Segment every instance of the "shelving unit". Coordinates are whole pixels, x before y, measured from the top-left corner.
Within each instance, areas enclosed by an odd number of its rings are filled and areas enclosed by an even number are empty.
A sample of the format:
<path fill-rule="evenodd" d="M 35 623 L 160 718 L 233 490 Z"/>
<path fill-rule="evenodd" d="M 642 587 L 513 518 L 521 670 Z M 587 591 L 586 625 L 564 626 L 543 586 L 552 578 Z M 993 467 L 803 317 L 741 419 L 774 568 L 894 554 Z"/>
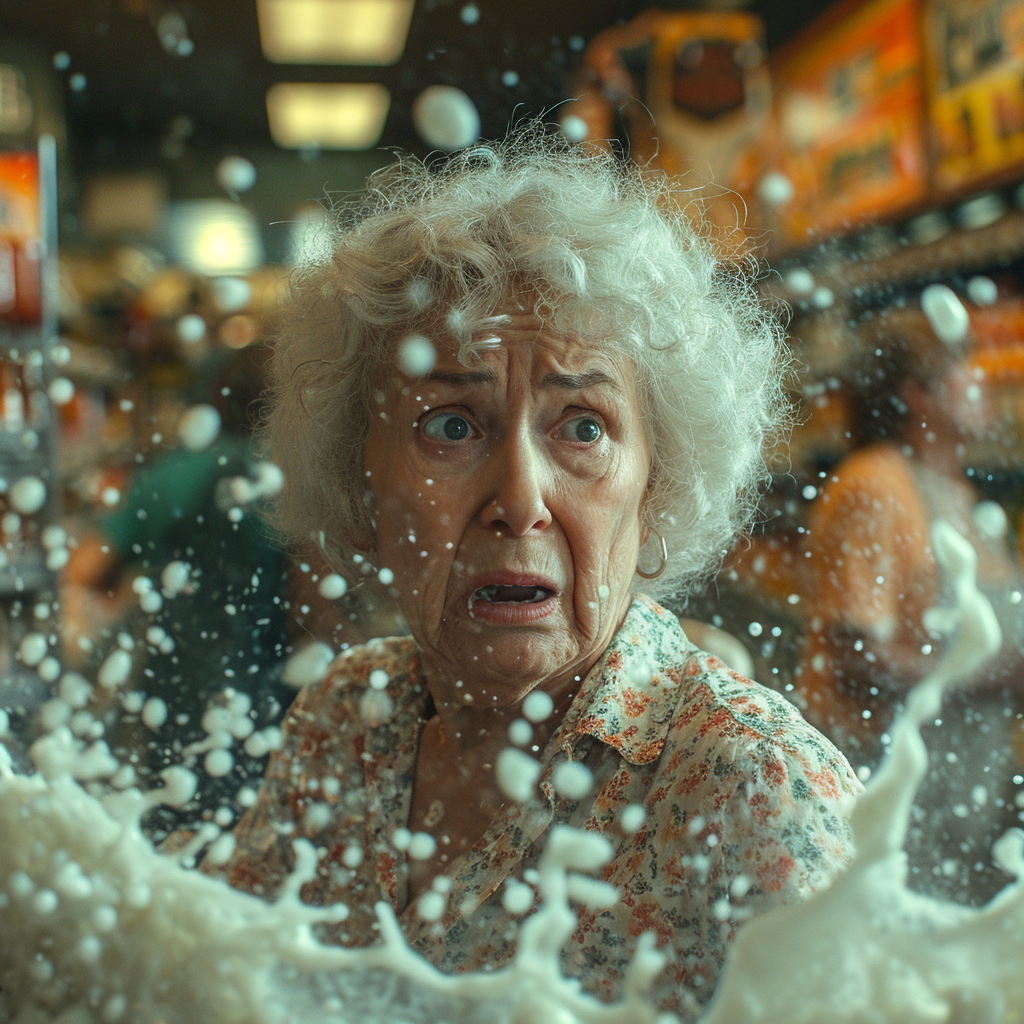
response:
<path fill-rule="evenodd" d="M 23 752 L 19 747 L 38 705 L 50 696 L 49 686 L 34 667 L 24 664 L 18 657 L 19 644 L 34 629 L 56 640 L 56 572 L 42 540 L 46 528 L 59 520 L 59 492 L 57 475 L 56 426 L 47 390 L 52 377 L 52 354 L 58 331 L 57 233 L 56 224 L 56 152 L 53 137 L 43 136 L 38 143 L 39 249 L 39 276 L 40 314 L 37 323 L 5 323 L 0 326 L 0 356 L 11 393 L 4 394 L 4 416 L 0 417 L 0 473 L 4 514 L 0 519 L 0 686 L 3 706 L 11 709 L 11 734 L 4 740 L 17 759 Z M 45 498 L 40 507 L 31 513 L 18 513 L 8 500 L 13 486 L 23 478 L 36 478 L 45 485 Z"/>

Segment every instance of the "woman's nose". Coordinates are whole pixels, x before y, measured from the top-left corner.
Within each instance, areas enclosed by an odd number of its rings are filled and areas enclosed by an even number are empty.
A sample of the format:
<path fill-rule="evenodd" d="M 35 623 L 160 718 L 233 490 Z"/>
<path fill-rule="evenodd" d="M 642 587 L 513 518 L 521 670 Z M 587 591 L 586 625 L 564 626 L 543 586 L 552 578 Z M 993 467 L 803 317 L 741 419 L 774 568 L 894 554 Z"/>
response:
<path fill-rule="evenodd" d="M 499 529 L 504 528 L 517 537 L 524 536 L 534 530 L 543 530 L 552 523 L 552 517 L 546 498 L 550 473 L 542 455 L 527 438 L 514 438 L 491 454 L 492 496 L 483 509 L 481 516 L 485 525 Z"/>

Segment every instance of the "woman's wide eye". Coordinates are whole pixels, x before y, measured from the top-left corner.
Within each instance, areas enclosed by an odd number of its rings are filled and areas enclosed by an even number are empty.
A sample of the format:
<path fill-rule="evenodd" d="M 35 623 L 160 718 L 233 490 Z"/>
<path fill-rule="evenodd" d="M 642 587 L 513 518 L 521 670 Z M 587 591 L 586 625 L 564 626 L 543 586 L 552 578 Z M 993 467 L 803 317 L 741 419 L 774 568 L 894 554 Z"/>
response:
<path fill-rule="evenodd" d="M 465 439 L 473 432 L 469 423 L 463 416 L 456 414 L 442 414 L 433 417 L 426 421 L 422 428 L 424 436 L 435 441 L 457 441 Z"/>
<path fill-rule="evenodd" d="M 560 432 L 563 437 L 569 440 L 588 444 L 596 441 L 602 436 L 602 428 L 600 424 L 595 418 L 588 416 L 573 418 L 565 423 Z"/>

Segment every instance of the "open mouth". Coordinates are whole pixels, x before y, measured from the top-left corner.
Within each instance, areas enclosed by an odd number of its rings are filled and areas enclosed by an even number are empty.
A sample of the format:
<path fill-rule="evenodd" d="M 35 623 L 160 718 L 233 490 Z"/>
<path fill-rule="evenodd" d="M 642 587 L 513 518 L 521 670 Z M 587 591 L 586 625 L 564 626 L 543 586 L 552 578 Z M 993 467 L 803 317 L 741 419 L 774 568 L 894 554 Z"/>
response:
<path fill-rule="evenodd" d="M 489 603 L 530 604 L 541 603 L 555 592 L 545 587 L 533 586 L 489 585 L 476 589 L 471 596 L 471 604 L 475 601 L 485 601 Z"/>

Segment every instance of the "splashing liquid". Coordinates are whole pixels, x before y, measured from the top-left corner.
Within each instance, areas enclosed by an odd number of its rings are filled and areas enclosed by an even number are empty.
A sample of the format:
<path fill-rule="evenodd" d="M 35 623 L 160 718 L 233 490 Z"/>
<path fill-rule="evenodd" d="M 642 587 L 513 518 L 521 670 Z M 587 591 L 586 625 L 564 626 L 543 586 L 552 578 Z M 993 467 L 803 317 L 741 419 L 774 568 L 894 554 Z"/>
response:
<path fill-rule="evenodd" d="M 445 976 L 408 949 L 389 905 L 378 905 L 381 945 L 355 951 L 317 944 L 311 929 L 317 922 L 345 918 L 345 907 L 314 908 L 300 903 L 297 893 L 316 868 L 317 852 L 307 841 L 296 842 L 296 868 L 278 901 L 270 905 L 183 866 L 181 860 L 156 852 L 138 829 L 141 815 L 156 803 L 187 799 L 187 779 L 169 773 L 165 790 L 91 795 L 76 781 L 114 770 L 101 745 L 81 751 L 61 729 L 37 742 L 31 752 L 39 774 L 20 776 L 0 749 L 0 1019 L 23 1023 L 100 1024 L 122 1020 L 138 1024 L 283 1024 L 287 1022 L 452 1024 L 665 1024 L 643 996 L 663 963 L 651 942 L 642 942 L 626 977 L 622 1002 L 602 1005 L 560 974 L 559 951 L 576 923 L 569 905 L 569 872 L 598 870 L 611 853 L 602 836 L 555 826 L 540 865 L 541 907 L 520 926 L 517 959 L 499 971 Z M 1017 879 L 984 908 L 968 908 L 908 892 L 903 845 L 912 798 L 928 764 L 918 727 L 936 712 L 943 690 L 966 678 L 1000 647 L 999 630 L 990 607 L 975 587 L 975 552 L 947 524 L 935 526 L 934 547 L 943 569 L 955 580 L 955 639 L 940 666 L 913 690 L 894 732 L 890 755 L 852 811 L 857 857 L 844 875 L 802 904 L 779 908 L 741 928 L 704 1024 L 839 1022 L 990 1024 L 1024 1020 L 1024 832 L 1013 830 L 995 845 L 994 856 Z"/>

